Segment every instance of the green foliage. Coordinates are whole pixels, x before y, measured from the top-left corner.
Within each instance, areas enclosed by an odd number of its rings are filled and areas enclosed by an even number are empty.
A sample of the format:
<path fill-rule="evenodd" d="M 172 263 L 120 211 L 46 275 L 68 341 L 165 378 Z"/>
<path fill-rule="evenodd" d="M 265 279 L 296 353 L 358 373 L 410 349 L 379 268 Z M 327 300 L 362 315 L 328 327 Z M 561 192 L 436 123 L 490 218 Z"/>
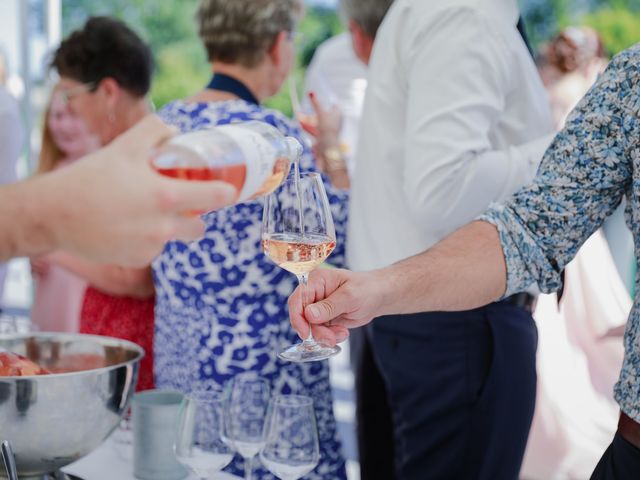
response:
<path fill-rule="evenodd" d="M 640 41 L 640 0 L 528 0 L 523 3 L 522 12 L 525 20 L 529 36 L 535 50 L 543 42 L 547 41 L 557 34 L 560 29 L 570 25 L 588 25 L 594 27 L 602 36 L 606 47 L 610 53 L 614 54 Z"/>
<path fill-rule="evenodd" d="M 312 58 L 316 48 L 324 41 L 333 36 L 344 31 L 344 26 L 341 21 L 339 16 L 335 10 L 321 7 L 310 7 L 307 11 L 305 16 L 297 29 L 303 34 L 303 43 L 298 53 L 300 64 L 304 67 L 308 66 Z"/>
<path fill-rule="evenodd" d="M 210 67 L 206 60 L 200 44 L 188 40 L 184 40 L 166 46 L 158 50 L 156 57 L 157 67 L 151 92 L 152 100 L 158 109 L 173 100 L 191 95 L 203 88 L 209 80 L 211 73 Z"/>
<path fill-rule="evenodd" d="M 205 85 L 210 75 L 210 69 L 203 49 L 197 35 L 194 17 L 198 0 L 111 0 L 107 1 L 93 0 L 62 0 L 63 34 L 67 35 L 72 31 L 81 27 L 89 16 L 98 15 L 107 15 L 122 19 L 149 43 L 154 53 L 156 66 L 151 96 L 156 107 L 160 108 L 169 101 L 195 93 Z M 298 47 L 298 72 L 302 71 L 309 63 L 317 46 L 323 41 L 344 29 L 339 17 L 334 10 L 321 7 L 309 7 L 298 29 L 302 34 L 302 42 Z M 268 100 L 266 104 L 291 116 L 292 110 L 287 89 L 283 88 L 279 94 Z"/>
<path fill-rule="evenodd" d="M 612 54 L 617 53 L 627 48 L 640 41 L 640 15 L 627 9 L 621 8 L 612 8 L 606 7 L 587 15 L 583 19 L 583 23 L 592 27 L 598 31 L 601 35 L 606 49 Z"/>

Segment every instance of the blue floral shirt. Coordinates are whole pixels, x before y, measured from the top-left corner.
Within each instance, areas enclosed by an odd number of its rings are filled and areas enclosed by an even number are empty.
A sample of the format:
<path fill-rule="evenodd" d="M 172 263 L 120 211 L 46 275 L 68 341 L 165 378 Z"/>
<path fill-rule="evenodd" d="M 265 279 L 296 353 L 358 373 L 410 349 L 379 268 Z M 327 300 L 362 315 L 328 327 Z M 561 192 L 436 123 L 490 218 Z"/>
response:
<path fill-rule="evenodd" d="M 626 197 L 626 221 L 636 240 L 636 259 L 638 255 L 640 232 L 640 44 L 617 55 L 604 73 L 570 115 L 565 127 L 557 136 L 546 153 L 534 182 L 518 191 L 506 205 L 494 205 L 480 218 L 497 225 L 507 266 L 507 295 L 520 291 L 535 282 L 544 293 L 556 290 L 561 286 L 561 272 L 586 240 Z M 619 379 L 615 387 L 615 398 L 623 411 L 633 419 L 640 422 L 640 297 L 636 296 L 624 337 L 625 355 Z"/>
<path fill-rule="evenodd" d="M 221 387 L 236 374 L 250 370 L 270 380 L 274 394 L 301 394 L 313 397 L 319 432 L 321 459 L 316 469 L 304 478 L 313 480 L 346 479 L 345 466 L 333 411 L 328 361 L 299 364 L 278 360 L 276 353 L 298 340 L 288 321 L 287 300 L 297 283 L 295 276 L 279 268 L 262 253 L 261 242 L 262 199 L 239 204 L 204 216 L 207 231 L 202 239 L 189 243 L 175 241 L 168 243 L 153 264 L 156 293 L 154 352 L 154 372 L 157 386 L 187 392 L 196 388 Z M 303 140 L 299 127 L 281 113 L 239 100 L 211 103 L 196 103 L 172 102 L 158 113 L 164 121 L 177 127 L 183 132 L 209 128 L 216 125 L 252 120 L 262 121 L 277 127 L 283 134 Z M 339 266 L 343 264 L 348 205 L 347 194 L 325 182 L 335 224 L 337 237 L 336 248 L 327 261 Z M 301 171 L 315 170 L 315 161 L 306 145 L 300 163 Z M 253 477 L 260 480 L 275 478 L 255 460 Z M 239 475 L 244 471 L 237 455 L 236 460 L 227 470 Z"/>

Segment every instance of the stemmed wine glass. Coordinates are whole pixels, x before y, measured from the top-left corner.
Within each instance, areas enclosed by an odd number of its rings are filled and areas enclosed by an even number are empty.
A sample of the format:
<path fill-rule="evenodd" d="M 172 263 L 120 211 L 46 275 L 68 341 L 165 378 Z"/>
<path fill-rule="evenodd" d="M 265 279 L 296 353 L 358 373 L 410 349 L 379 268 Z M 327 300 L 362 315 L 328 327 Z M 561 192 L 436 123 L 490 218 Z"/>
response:
<path fill-rule="evenodd" d="M 225 431 L 226 439 L 231 443 L 233 447 L 245 460 L 245 479 L 250 480 L 252 475 L 252 467 L 253 459 L 259 452 L 264 444 L 264 423 L 271 394 L 269 382 L 252 372 L 245 372 L 234 377 L 228 386 L 229 391 L 225 403 Z"/>
<path fill-rule="evenodd" d="M 306 396 L 288 395 L 282 395 L 274 398 L 270 404 L 266 426 L 265 443 L 264 447 L 260 453 L 260 458 L 264 466 L 272 473 L 282 480 L 297 480 L 310 472 L 317 466 L 320 456 L 318 434 L 312 399 Z"/>
<path fill-rule="evenodd" d="M 310 102 L 304 99 L 304 93 L 299 85 L 302 82 L 296 77 L 294 73 L 291 73 L 288 78 L 288 82 L 289 94 L 293 112 L 301 127 L 308 133 L 314 137 L 317 137 L 318 133 L 318 122 L 317 115 Z"/>
<path fill-rule="evenodd" d="M 319 134 L 317 113 L 308 98 L 306 97 L 304 89 L 304 82 L 296 73 L 292 72 L 288 78 L 289 95 L 294 114 L 303 129 L 313 137 L 318 137 Z M 312 84 L 310 86 L 316 97 L 324 109 L 328 110 L 337 105 L 338 100 L 325 75 L 319 72 L 314 72 Z"/>
<path fill-rule="evenodd" d="M 297 170 L 294 175 L 285 180 L 281 186 L 266 197 L 263 214 L 262 235 L 263 250 L 268 257 L 280 267 L 296 275 L 302 288 L 302 297 L 304 302 L 309 273 L 325 261 L 336 245 L 335 229 L 329 204 L 320 173 L 306 173 L 298 175 Z M 282 359 L 295 362 L 306 362 L 326 359 L 340 352 L 340 346 L 329 347 L 316 342 L 310 330 L 308 338 L 302 342 L 292 346 L 277 355 Z"/>
<path fill-rule="evenodd" d="M 230 463 L 234 454 L 230 447 L 224 441 L 224 403 L 219 393 L 214 391 L 204 391 L 193 393 L 185 396 L 181 404 L 178 416 L 177 434 L 174 446 L 174 450 L 177 460 L 195 474 L 202 480 L 207 480 Z"/>

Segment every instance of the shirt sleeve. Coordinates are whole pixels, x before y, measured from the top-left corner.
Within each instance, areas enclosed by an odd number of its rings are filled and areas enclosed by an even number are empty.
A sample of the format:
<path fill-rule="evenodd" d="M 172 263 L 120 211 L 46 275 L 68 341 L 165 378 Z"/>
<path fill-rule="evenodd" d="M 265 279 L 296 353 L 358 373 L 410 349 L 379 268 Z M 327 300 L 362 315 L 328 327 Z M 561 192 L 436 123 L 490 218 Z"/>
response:
<path fill-rule="evenodd" d="M 504 40 L 478 11 L 470 8 L 448 8 L 423 30 L 417 30 L 408 41 L 408 79 L 404 184 L 409 212 L 417 222 L 447 232 L 459 227 L 484 211 L 492 201 L 504 200 L 533 178 L 543 154 L 553 137 L 549 135 L 529 143 L 496 150 L 490 136 L 492 127 L 501 121 L 509 92 L 513 91 L 513 57 Z"/>
<path fill-rule="evenodd" d="M 534 182 L 520 190 L 504 205 L 494 205 L 480 218 L 495 225 L 498 230 L 507 267 L 507 286 L 505 296 L 520 291 L 534 281 L 546 293 L 561 287 L 561 272 L 586 240 L 619 205 L 624 194 L 630 189 L 633 161 L 640 155 L 637 145 L 640 128 L 638 117 L 637 93 L 638 61 L 630 62 L 627 54 L 614 59 L 604 74 L 570 115 L 564 129 L 559 133 L 546 153 Z"/>

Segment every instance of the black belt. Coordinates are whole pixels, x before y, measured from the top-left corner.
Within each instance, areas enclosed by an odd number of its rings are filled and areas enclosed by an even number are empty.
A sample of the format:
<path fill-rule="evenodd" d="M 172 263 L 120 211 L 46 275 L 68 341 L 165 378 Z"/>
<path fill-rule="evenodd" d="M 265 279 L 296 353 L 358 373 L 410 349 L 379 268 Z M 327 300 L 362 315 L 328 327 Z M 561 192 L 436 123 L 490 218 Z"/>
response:
<path fill-rule="evenodd" d="M 535 307 L 536 301 L 536 297 L 533 295 L 526 292 L 520 292 L 507 297 L 502 300 L 504 302 L 520 307 L 524 309 L 532 314 Z"/>
<path fill-rule="evenodd" d="M 621 412 L 618 425 L 618 431 L 622 437 L 626 439 L 630 443 L 636 447 L 640 449 L 640 424 L 639 424 L 625 414 L 626 413 Z"/>

